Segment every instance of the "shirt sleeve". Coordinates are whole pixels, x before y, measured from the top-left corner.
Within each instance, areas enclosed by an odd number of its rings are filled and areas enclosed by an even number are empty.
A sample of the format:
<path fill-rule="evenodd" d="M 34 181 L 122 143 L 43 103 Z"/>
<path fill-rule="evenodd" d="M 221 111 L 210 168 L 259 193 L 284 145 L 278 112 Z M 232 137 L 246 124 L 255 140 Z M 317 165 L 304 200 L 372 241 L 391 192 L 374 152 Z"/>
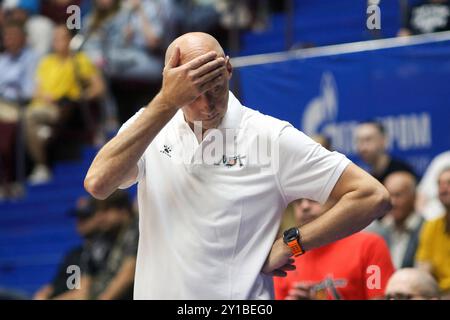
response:
<path fill-rule="evenodd" d="M 344 170 L 350 162 L 345 156 L 337 152 L 331 152 L 324 148 L 300 131 L 291 126 L 287 126 L 281 132 L 278 140 L 279 154 L 278 179 L 281 192 L 287 204 L 297 199 L 304 198 L 320 202 L 321 204 L 325 203 L 338 180 Z"/>
<path fill-rule="evenodd" d="M 439 174 L 450 162 L 450 151 L 442 153 L 435 157 L 428 166 L 418 186 L 417 190 L 429 198 L 437 197 L 438 191 L 438 184 L 437 182 Z"/>
<path fill-rule="evenodd" d="M 130 183 L 131 184 L 123 185 L 119 186 L 119 189 L 124 189 L 128 188 L 136 183 L 142 179 L 145 173 L 145 151 L 144 153 L 138 161 L 137 163 L 138 169 L 138 174 L 136 180 Z M 146 108 L 142 108 L 134 115 L 122 125 L 117 134 L 118 135 L 124 131 L 124 130 L 128 129 L 131 124 L 135 122 L 137 118 L 138 118 Z"/>
<path fill-rule="evenodd" d="M 370 241 L 368 241 L 368 246 L 364 248 L 364 252 L 362 254 L 366 257 L 364 265 L 365 268 L 364 273 L 364 282 L 366 290 L 366 295 L 367 299 L 379 298 L 384 296 L 388 280 L 394 272 L 395 268 L 393 265 L 389 249 L 384 239 L 379 236 L 374 234 L 370 234 Z"/>

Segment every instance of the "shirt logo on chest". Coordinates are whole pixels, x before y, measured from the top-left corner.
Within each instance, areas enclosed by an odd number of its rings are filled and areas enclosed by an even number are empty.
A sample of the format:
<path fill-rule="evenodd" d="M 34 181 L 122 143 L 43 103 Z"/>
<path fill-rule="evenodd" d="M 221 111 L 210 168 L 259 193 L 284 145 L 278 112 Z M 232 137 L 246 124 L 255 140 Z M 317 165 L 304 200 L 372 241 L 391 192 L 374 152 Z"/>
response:
<path fill-rule="evenodd" d="M 241 167 L 243 166 L 242 159 L 246 159 L 246 156 L 237 155 L 233 156 L 229 156 L 223 155 L 221 159 L 215 163 L 214 164 L 215 166 L 219 166 L 232 167 L 238 164 L 240 168 Z"/>

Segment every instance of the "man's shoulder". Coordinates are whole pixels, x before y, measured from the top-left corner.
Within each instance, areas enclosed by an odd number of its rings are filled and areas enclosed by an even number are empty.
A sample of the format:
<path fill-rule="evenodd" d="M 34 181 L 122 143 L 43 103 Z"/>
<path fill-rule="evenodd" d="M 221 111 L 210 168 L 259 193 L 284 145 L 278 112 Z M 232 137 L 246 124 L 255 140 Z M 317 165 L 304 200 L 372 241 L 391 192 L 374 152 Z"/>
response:
<path fill-rule="evenodd" d="M 287 127 L 292 127 L 292 125 L 288 122 L 262 113 L 257 110 L 242 106 L 243 110 L 242 125 L 245 128 L 256 130 L 260 133 L 264 133 L 269 134 L 272 136 L 278 136 L 283 129 Z"/>

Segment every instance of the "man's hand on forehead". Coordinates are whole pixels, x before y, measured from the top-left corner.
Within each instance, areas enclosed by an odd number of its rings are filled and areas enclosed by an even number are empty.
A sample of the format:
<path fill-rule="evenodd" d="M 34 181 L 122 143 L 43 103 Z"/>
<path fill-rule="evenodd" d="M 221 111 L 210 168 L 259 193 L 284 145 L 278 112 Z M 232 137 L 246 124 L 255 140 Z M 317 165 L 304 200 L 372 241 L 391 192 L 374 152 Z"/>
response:
<path fill-rule="evenodd" d="M 210 51 L 200 56 L 199 56 L 184 64 L 185 65 L 189 68 L 193 70 L 198 68 L 202 66 L 207 63 L 216 61 L 219 59 L 223 59 L 223 57 L 219 57 L 216 51 Z"/>
<path fill-rule="evenodd" d="M 181 55 L 180 48 L 176 46 L 165 67 L 163 73 L 163 85 L 161 91 L 162 96 L 165 102 L 172 107 L 179 108 L 190 103 L 207 91 L 222 83 L 226 74 L 226 59 L 213 51 L 211 51 L 197 57 L 186 63 L 181 65 Z"/>

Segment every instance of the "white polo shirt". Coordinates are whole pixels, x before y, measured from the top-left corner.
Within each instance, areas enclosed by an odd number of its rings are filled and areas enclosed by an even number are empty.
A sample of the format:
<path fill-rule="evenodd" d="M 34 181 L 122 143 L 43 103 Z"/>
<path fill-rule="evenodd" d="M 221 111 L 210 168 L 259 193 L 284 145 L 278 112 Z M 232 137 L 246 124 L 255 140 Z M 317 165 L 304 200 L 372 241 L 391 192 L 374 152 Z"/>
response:
<path fill-rule="evenodd" d="M 140 235 L 135 278 L 134 299 L 273 299 L 273 285 L 272 278 L 260 272 L 276 237 L 282 215 L 289 202 L 301 198 L 307 198 L 321 202 L 325 202 L 341 174 L 350 162 L 343 154 L 328 151 L 288 123 L 263 114 L 243 106 L 230 91 L 227 112 L 219 128 L 213 131 L 199 144 L 194 133 L 184 119 L 183 113 L 180 109 L 155 138 L 139 161 L 138 188 L 139 219 Z M 225 138 L 223 149 L 211 148 L 221 135 Z M 142 109 L 123 125 L 121 130 L 125 129 L 142 113 Z M 270 146 L 263 148 L 267 141 Z"/>

